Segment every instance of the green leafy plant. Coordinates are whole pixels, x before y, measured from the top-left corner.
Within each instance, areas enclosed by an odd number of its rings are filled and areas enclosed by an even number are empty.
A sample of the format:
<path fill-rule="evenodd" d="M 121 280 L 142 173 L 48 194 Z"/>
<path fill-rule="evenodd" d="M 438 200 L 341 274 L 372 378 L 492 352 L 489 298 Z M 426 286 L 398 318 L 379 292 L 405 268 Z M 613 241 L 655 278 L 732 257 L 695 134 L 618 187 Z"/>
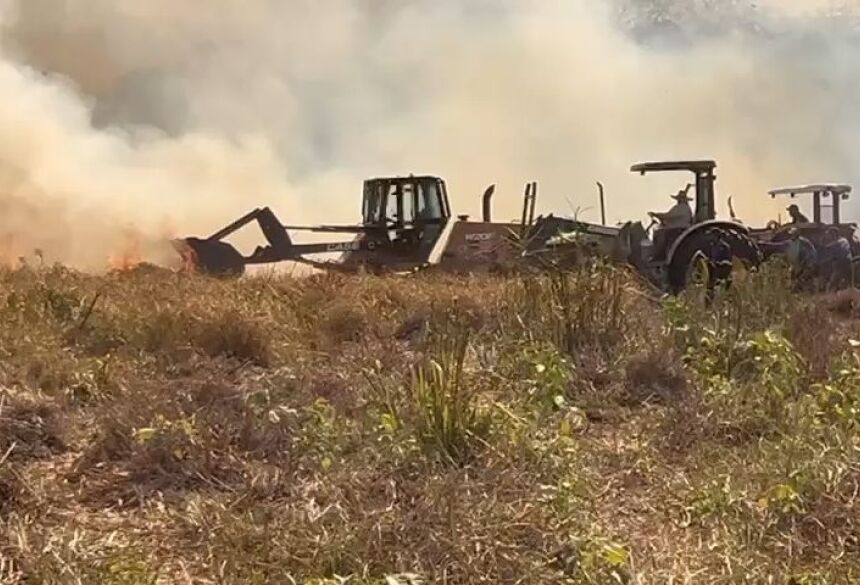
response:
<path fill-rule="evenodd" d="M 820 416 L 827 424 L 838 425 L 844 429 L 855 431 L 860 428 L 860 356 L 853 352 L 844 357 L 836 367 L 833 376 L 825 382 L 814 386 L 814 394 L 816 398 Z"/>
<path fill-rule="evenodd" d="M 703 522 L 713 518 L 719 518 L 723 519 L 729 516 L 737 516 L 743 512 L 748 500 L 746 492 L 734 485 L 731 476 L 726 475 L 722 478 L 709 481 L 704 485 L 693 489 L 688 498 L 688 503 L 684 509 L 684 523 L 688 525 Z"/>
<path fill-rule="evenodd" d="M 522 356 L 528 371 L 529 396 L 545 408 L 556 409 L 562 408 L 566 405 L 568 389 L 574 367 L 569 358 L 560 353 L 554 345 L 537 343 L 528 345 L 522 349 Z"/>
<path fill-rule="evenodd" d="M 616 583 L 621 584 L 630 583 L 632 578 L 631 563 L 631 555 L 628 549 L 620 544 L 604 538 L 590 538 L 580 541 L 578 548 L 578 561 L 576 570 L 572 572 L 574 576 L 573 583 L 588 584 Z"/>

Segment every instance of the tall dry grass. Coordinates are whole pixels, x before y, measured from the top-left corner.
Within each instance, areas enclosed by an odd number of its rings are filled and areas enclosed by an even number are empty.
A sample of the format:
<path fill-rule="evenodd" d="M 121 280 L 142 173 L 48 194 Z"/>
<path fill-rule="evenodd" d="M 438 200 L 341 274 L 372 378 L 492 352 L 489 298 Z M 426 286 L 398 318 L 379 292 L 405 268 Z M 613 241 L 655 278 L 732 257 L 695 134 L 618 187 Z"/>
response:
<path fill-rule="evenodd" d="M 819 299 L 793 294 L 779 265 L 741 278 L 709 300 L 695 289 L 674 300 L 655 300 L 623 269 L 597 265 L 537 275 L 374 277 L 326 275 L 305 279 L 263 277 L 227 282 L 148 269 L 92 277 L 56 267 L 0 274 L 0 581 L 34 583 L 370 583 L 727 583 L 851 583 L 860 575 L 857 536 L 860 320 L 852 293 Z"/>

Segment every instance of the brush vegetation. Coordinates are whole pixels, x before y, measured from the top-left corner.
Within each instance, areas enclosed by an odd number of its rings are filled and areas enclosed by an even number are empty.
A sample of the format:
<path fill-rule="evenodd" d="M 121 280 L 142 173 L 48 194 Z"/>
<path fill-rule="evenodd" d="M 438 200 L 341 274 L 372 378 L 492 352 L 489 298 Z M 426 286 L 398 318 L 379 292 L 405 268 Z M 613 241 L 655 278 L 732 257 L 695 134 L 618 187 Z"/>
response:
<path fill-rule="evenodd" d="M 150 268 L 92 277 L 59 267 L 0 272 L 0 582 L 53 584 L 260 583 L 354 584 L 463 583 L 775 583 L 807 585 L 860 581 L 860 296 L 853 292 L 814 298 L 795 296 L 778 264 L 756 274 L 743 275 L 713 298 L 694 288 L 677 299 L 653 299 L 627 271 L 605 266 L 530 276 L 262 277 L 226 282 Z"/>

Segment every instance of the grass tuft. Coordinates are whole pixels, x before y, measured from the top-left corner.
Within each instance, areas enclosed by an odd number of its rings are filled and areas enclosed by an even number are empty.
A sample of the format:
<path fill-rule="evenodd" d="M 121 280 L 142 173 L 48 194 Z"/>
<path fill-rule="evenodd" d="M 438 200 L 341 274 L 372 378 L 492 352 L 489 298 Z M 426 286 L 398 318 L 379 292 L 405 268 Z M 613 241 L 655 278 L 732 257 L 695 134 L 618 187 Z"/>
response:
<path fill-rule="evenodd" d="M 195 344 L 203 350 L 209 357 L 224 357 L 265 367 L 271 364 L 272 350 L 269 337 L 266 332 L 263 324 L 236 311 L 225 314 L 209 321 L 199 322 L 193 339 Z"/>
<path fill-rule="evenodd" d="M 430 352 L 424 362 L 414 368 L 409 391 L 416 421 L 416 434 L 421 442 L 451 463 L 461 465 L 467 462 L 476 446 L 488 432 L 489 419 L 482 411 L 474 387 L 470 387 L 465 370 L 465 364 L 472 334 L 469 323 L 461 318 L 446 316 L 430 324 Z"/>

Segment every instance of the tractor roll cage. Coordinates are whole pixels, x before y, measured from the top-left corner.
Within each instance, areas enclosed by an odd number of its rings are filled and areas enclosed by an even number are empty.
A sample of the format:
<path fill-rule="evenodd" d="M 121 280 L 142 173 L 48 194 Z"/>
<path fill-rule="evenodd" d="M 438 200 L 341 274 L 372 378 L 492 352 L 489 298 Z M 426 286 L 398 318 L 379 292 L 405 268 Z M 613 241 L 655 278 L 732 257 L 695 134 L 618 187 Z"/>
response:
<path fill-rule="evenodd" d="M 711 160 L 696 160 L 694 161 L 678 161 L 642 163 L 631 166 L 631 171 L 644 175 L 653 172 L 683 171 L 692 172 L 695 176 L 696 181 L 695 214 L 695 222 L 700 223 L 714 219 L 716 215 L 714 191 L 716 162 Z"/>
<path fill-rule="evenodd" d="M 853 190 L 852 186 L 845 184 L 816 184 L 810 185 L 783 188 L 771 190 L 769 193 L 774 200 L 777 196 L 783 195 L 787 195 L 794 199 L 798 195 L 813 194 L 813 223 L 822 223 L 822 208 L 827 206 L 822 206 L 822 200 L 832 196 L 832 221 L 834 225 L 841 223 L 841 200 L 848 200 Z"/>

